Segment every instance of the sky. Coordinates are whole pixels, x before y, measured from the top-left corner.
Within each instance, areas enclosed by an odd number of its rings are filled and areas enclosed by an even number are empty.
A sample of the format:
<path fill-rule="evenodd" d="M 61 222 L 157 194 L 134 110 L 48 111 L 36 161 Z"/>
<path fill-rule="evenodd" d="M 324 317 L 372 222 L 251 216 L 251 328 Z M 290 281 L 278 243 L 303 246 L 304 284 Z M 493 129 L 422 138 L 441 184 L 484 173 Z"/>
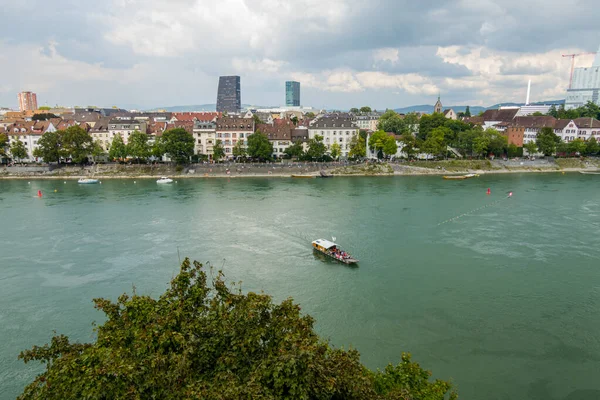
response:
<path fill-rule="evenodd" d="M 561 55 L 597 51 L 600 44 L 600 8 L 591 0 L 553 0 L 239 0 L 0 0 L 3 18 L 0 27 L 0 106 L 17 108 L 17 93 L 26 90 L 37 92 L 39 106 L 114 106 L 143 109 L 165 106 L 215 103 L 219 75 L 241 75 L 242 103 L 269 106 L 282 105 L 285 100 L 285 80 L 301 81 L 301 101 L 304 106 L 345 109 L 366 105 L 380 109 L 435 103 L 438 93 L 445 105 L 488 105 L 512 101 L 525 102 L 527 81 L 532 80 L 532 101 L 563 99 L 568 84 L 571 61 Z M 576 57 L 576 66 L 590 66 L 594 55 Z M 576 13 L 575 23 L 569 23 L 569 13 Z"/>

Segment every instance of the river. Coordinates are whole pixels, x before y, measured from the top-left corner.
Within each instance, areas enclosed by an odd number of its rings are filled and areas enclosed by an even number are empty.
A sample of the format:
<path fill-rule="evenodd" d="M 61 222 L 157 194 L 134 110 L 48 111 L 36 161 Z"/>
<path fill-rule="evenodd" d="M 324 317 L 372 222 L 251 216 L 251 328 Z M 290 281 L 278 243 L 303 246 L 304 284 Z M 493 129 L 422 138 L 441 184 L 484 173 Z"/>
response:
<path fill-rule="evenodd" d="M 14 399 L 41 369 L 38 364 L 24 364 L 16 358 L 20 350 L 49 342 L 53 330 L 80 341 L 93 341 L 92 322 L 104 319 L 92 306 L 92 297 L 115 298 L 135 286 L 137 292 L 159 296 L 178 270 L 178 258 L 188 256 L 223 270 L 229 281 L 242 281 L 243 291 L 266 291 L 278 301 L 291 297 L 316 319 L 316 331 L 335 346 L 356 347 L 369 368 L 383 368 L 388 362 L 398 362 L 404 350 L 437 378 L 453 380 L 464 400 L 495 399 L 583 400 L 600 398 L 600 180 L 598 175 L 557 174 L 488 175 L 466 181 L 445 181 L 438 177 L 365 177 L 322 179 L 258 178 L 181 180 L 171 185 L 158 185 L 152 180 L 106 180 L 98 185 L 79 185 L 74 181 L 0 181 L 0 399 Z M 322 260 L 311 252 L 311 240 L 332 237 L 361 261 L 356 268 Z"/>

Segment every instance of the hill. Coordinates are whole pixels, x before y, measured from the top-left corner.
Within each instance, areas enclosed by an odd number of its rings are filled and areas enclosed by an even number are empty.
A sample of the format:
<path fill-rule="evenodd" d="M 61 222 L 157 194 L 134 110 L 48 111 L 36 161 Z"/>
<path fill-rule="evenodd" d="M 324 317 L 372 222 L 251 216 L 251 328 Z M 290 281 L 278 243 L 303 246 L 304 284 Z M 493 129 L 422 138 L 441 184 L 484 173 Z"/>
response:
<path fill-rule="evenodd" d="M 516 103 L 508 102 L 506 103 L 501 103 L 493 105 L 488 107 L 474 106 L 470 106 L 470 111 L 472 115 L 476 115 L 486 110 L 491 109 L 497 109 L 501 107 L 517 107 L 524 106 L 526 103 Z M 433 113 L 434 105 L 415 105 L 417 106 L 412 106 L 394 109 L 394 111 L 399 113 L 422 112 L 430 114 Z M 550 100 L 546 101 L 531 103 L 531 105 L 544 105 L 552 104 L 559 105 L 564 104 L 564 100 Z M 465 105 L 458 106 L 444 106 L 444 109 L 452 108 L 456 113 L 464 112 L 467 106 Z"/>

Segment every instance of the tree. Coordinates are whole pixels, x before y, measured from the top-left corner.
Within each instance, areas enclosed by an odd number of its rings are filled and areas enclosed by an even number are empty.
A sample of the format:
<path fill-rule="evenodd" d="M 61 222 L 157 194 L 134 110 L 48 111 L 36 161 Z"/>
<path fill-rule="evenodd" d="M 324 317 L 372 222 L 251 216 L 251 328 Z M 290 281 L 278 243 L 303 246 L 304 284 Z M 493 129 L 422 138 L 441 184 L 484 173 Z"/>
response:
<path fill-rule="evenodd" d="M 360 135 L 354 135 L 350 141 L 350 145 L 349 158 L 355 159 L 360 158 L 366 157 L 366 143 L 365 138 Z"/>
<path fill-rule="evenodd" d="M 360 112 L 363 113 L 371 113 L 372 111 L 371 107 L 367 106 L 364 106 L 360 108 Z"/>
<path fill-rule="evenodd" d="M 473 155 L 474 151 L 474 143 L 475 139 L 483 134 L 483 131 L 481 127 L 474 127 L 476 128 L 469 129 L 458 134 L 457 143 L 457 147 L 462 151 L 465 156 Z"/>
<path fill-rule="evenodd" d="M 164 132 L 161 139 L 162 139 L 165 152 L 169 158 L 178 164 L 187 163 L 194 152 L 194 139 L 192 134 L 188 132 L 183 128 L 173 128 L 175 129 L 168 130 Z"/>
<path fill-rule="evenodd" d="M 312 112 L 308 112 L 305 114 L 305 118 L 311 119 L 315 118 L 315 114 Z"/>
<path fill-rule="evenodd" d="M 150 147 L 148 143 L 148 134 L 140 132 L 136 130 L 130 135 L 126 149 L 127 155 L 128 155 L 134 158 L 138 161 L 142 160 L 146 161 L 146 159 L 150 156 L 151 152 Z"/>
<path fill-rule="evenodd" d="M 103 148 L 101 143 L 98 141 L 94 141 L 91 148 L 90 153 L 94 162 L 96 161 L 96 159 L 105 155 L 105 152 Z"/>
<path fill-rule="evenodd" d="M 290 120 L 296 127 L 298 123 L 298 120 L 297 115 L 296 117 L 295 115 L 291 117 Z"/>
<path fill-rule="evenodd" d="M 370 135 L 368 143 L 370 150 L 376 153 L 378 158 L 382 158 L 384 155 L 383 149 L 387 142 L 387 138 L 390 137 L 384 130 L 379 130 Z"/>
<path fill-rule="evenodd" d="M 570 152 L 572 153 L 576 153 L 579 155 L 584 155 L 587 149 L 587 147 L 586 142 L 579 138 L 576 139 L 570 142 L 568 147 Z"/>
<path fill-rule="evenodd" d="M 600 150 L 600 146 L 597 141 L 596 138 L 593 137 L 587 141 L 586 152 L 587 155 L 596 155 Z"/>
<path fill-rule="evenodd" d="M 560 156 L 566 156 L 570 155 L 570 148 L 569 143 L 568 143 L 561 141 L 557 146 L 556 150 L 556 154 Z"/>
<path fill-rule="evenodd" d="M 50 132 L 48 131 L 42 135 L 38 142 L 38 147 L 34 149 L 33 156 L 42 158 L 46 163 L 56 162 L 60 162 L 62 151 L 61 132 Z"/>
<path fill-rule="evenodd" d="M 315 138 L 309 139 L 308 144 L 308 148 L 306 152 L 303 157 L 304 159 L 314 161 L 319 161 L 323 159 L 326 153 L 327 149 L 323 141 L 323 136 L 315 135 Z"/>
<path fill-rule="evenodd" d="M 349 111 L 349 112 L 355 114 L 357 114 L 361 111 L 357 108 L 351 108 Z"/>
<path fill-rule="evenodd" d="M 0 157 L 6 156 L 7 152 L 8 142 L 8 137 L 6 134 L 2 133 L 0 133 Z"/>
<path fill-rule="evenodd" d="M 112 140 L 109 151 L 109 158 L 113 160 L 125 160 L 128 154 L 127 147 L 124 143 L 123 138 L 119 135 L 115 135 Z"/>
<path fill-rule="evenodd" d="M 37 108 L 39 109 L 37 110 L 40 110 L 47 111 L 51 109 L 49 106 L 41 106 Z"/>
<path fill-rule="evenodd" d="M 425 152 L 434 156 L 438 156 L 442 155 L 446 153 L 446 145 L 444 141 L 444 134 L 441 129 L 431 130 L 421 148 L 421 150 Z"/>
<path fill-rule="evenodd" d="M 537 111 L 532 114 L 530 115 L 535 116 L 543 116 L 545 115 L 541 112 Z"/>
<path fill-rule="evenodd" d="M 41 114 L 37 114 L 33 115 L 32 120 L 33 121 L 44 121 L 53 118 L 58 118 L 55 114 L 49 113 L 39 113 Z"/>
<path fill-rule="evenodd" d="M 484 157 L 488 154 L 488 150 L 491 140 L 490 136 L 489 136 L 485 134 L 482 134 L 473 139 L 473 149 L 474 153 L 478 155 L 479 158 L 481 156 Z"/>
<path fill-rule="evenodd" d="M 247 153 L 246 149 L 244 146 L 244 141 L 245 140 L 241 139 L 237 141 L 235 145 L 232 149 L 232 153 L 234 157 L 245 157 Z"/>
<path fill-rule="evenodd" d="M 580 116 L 581 117 L 596 118 L 600 118 L 600 106 L 597 105 L 591 101 L 588 101 L 586 104 L 578 109 Z"/>
<path fill-rule="evenodd" d="M 151 156 L 159 160 L 161 160 L 165 153 L 162 138 L 160 137 L 156 137 L 154 142 L 151 146 L 150 153 Z"/>
<path fill-rule="evenodd" d="M 378 130 L 388 132 L 392 132 L 401 135 L 406 133 L 410 133 L 408 127 L 405 122 L 401 117 L 401 116 L 392 110 L 387 110 L 379 119 L 378 126 Z"/>
<path fill-rule="evenodd" d="M 299 139 L 291 145 L 285 149 L 284 153 L 290 158 L 300 158 L 304 152 L 302 143 Z"/>
<path fill-rule="evenodd" d="M 558 118 L 558 112 L 555 105 L 553 104 L 550 108 L 548 112 L 548 115 L 553 117 Z"/>
<path fill-rule="evenodd" d="M 445 116 L 441 113 L 434 113 L 434 114 L 422 116 L 419 122 L 419 132 L 417 137 L 422 140 L 426 140 L 429 133 L 434 129 L 440 127 L 445 126 L 447 120 Z"/>
<path fill-rule="evenodd" d="M 262 161 L 271 160 L 273 151 L 273 146 L 266 135 L 262 133 L 259 130 L 252 134 L 248 138 L 248 144 L 247 149 L 248 155 L 252 158 L 258 159 Z"/>
<path fill-rule="evenodd" d="M 341 153 L 341 148 L 339 144 L 337 143 L 333 143 L 330 148 L 330 156 L 335 160 L 337 160 Z"/>
<path fill-rule="evenodd" d="M 409 160 L 412 159 L 417 150 L 417 141 L 415 137 L 411 134 L 406 134 L 401 136 L 401 141 L 403 146 L 401 150 L 403 152 L 404 152 Z"/>
<path fill-rule="evenodd" d="M 13 141 L 10 147 L 10 152 L 12 156 L 15 160 L 21 160 L 28 157 L 28 153 L 24 143 L 19 140 L 15 140 L 17 141 Z"/>
<path fill-rule="evenodd" d="M 529 141 L 531 142 L 525 143 L 523 147 L 526 149 L 529 156 L 532 156 L 537 153 L 538 149 L 538 145 L 533 141 Z"/>
<path fill-rule="evenodd" d="M 508 145 L 507 152 L 508 157 L 518 157 L 519 155 L 519 148 L 513 143 L 512 143 Z"/>
<path fill-rule="evenodd" d="M 261 120 L 259 116 L 257 114 L 253 114 L 253 118 L 255 125 L 264 124 L 265 122 Z"/>
<path fill-rule="evenodd" d="M 464 113 L 465 117 L 471 117 L 471 113 L 469 105 L 468 107 L 467 105 Z"/>
<path fill-rule="evenodd" d="M 497 156 L 504 154 L 507 148 L 508 144 L 508 138 L 504 135 L 493 128 L 487 128 L 484 132 L 490 139 L 488 147 L 488 152 L 489 152 Z"/>
<path fill-rule="evenodd" d="M 80 164 L 86 162 L 88 156 L 91 152 L 93 141 L 92 137 L 84 129 L 77 125 L 69 127 L 60 134 L 62 146 L 62 156 L 65 158 L 71 158 L 73 163 Z"/>
<path fill-rule="evenodd" d="M 213 159 L 214 161 L 218 161 L 224 157 L 225 157 L 225 153 L 223 145 L 221 140 L 217 139 L 214 146 L 213 147 Z"/>
<path fill-rule="evenodd" d="M 18 399 L 171 399 L 307 399 L 390 400 L 394 399 L 455 400 L 457 396 L 449 382 L 429 379 L 431 374 L 412 361 L 410 354 L 403 354 L 399 365 L 389 365 L 382 371 L 372 372 L 360 363 L 359 351 L 333 348 L 315 333 L 313 317 L 301 313 L 301 308 L 290 299 L 275 304 L 269 295 L 253 293 L 243 294 L 239 286 L 228 286 L 222 272 L 208 273 L 201 263 L 190 261 L 186 258 L 165 292 L 157 298 L 136 294 L 119 296 L 115 302 L 101 298 L 94 299 L 95 307 L 106 315 L 105 321 L 95 329 L 97 338 L 91 343 L 72 343 L 66 335 L 55 335 L 48 344 L 23 351 L 18 355 L 25 363 L 40 361 L 46 368 L 24 390 Z"/>
<path fill-rule="evenodd" d="M 557 144 L 561 141 L 560 137 L 554 134 L 553 128 L 545 127 L 540 130 L 537 136 L 536 143 L 540 151 L 546 156 L 550 156 L 555 153 Z"/>

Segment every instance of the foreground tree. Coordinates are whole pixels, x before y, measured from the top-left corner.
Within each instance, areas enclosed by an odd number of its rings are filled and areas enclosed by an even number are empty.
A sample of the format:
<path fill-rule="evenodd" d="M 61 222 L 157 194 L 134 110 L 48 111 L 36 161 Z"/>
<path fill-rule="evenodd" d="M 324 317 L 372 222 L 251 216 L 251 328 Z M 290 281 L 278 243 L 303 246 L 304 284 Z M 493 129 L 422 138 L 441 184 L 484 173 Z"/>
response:
<path fill-rule="evenodd" d="M 8 137 L 6 134 L 2 133 L 0 133 L 0 157 L 6 156 L 7 152 L 8 144 Z"/>
<path fill-rule="evenodd" d="M 81 164 L 87 161 L 88 156 L 91 152 L 93 144 L 93 140 L 90 134 L 78 125 L 68 127 L 68 128 L 61 133 L 60 132 L 61 144 L 61 150 L 63 158 L 71 158 L 73 163 Z"/>
<path fill-rule="evenodd" d="M 221 140 L 217 139 L 214 146 L 213 147 L 213 159 L 214 161 L 218 161 L 225 157 L 225 151 Z"/>
<path fill-rule="evenodd" d="M 262 161 L 269 160 L 272 158 L 273 148 L 273 144 L 269 141 L 267 136 L 259 131 L 254 132 L 256 133 L 250 135 L 247 140 L 248 140 L 247 152 L 250 157 L 261 160 Z"/>
<path fill-rule="evenodd" d="M 157 299 L 139 295 L 121 295 L 115 303 L 105 299 L 94 299 L 95 307 L 106 314 L 106 323 L 96 328 L 98 338 L 92 343 L 72 343 L 63 335 L 53 337 L 51 343 L 22 352 L 19 356 L 24 362 L 39 361 L 45 364 L 45 371 L 25 388 L 19 399 L 171 399 L 375 399 L 413 399 L 432 400 L 457 399 L 449 382 L 439 380 L 430 382 L 430 373 L 411 361 L 410 355 L 404 354 L 398 366 L 389 365 L 384 371 L 371 372 L 361 364 L 357 350 L 334 349 L 316 335 L 313 329 L 314 321 L 310 316 L 301 314 L 299 306 L 290 299 L 275 305 L 270 296 L 253 293 L 243 294 L 239 288 L 228 288 L 221 272 L 211 281 L 201 264 L 185 259 L 178 274 L 164 294 Z"/>
<path fill-rule="evenodd" d="M 315 135 L 315 138 L 309 139 L 308 144 L 308 148 L 306 152 L 303 157 L 305 160 L 312 161 L 322 161 L 327 151 L 327 147 L 323 142 L 323 136 L 319 135 Z"/>
<path fill-rule="evenodd" d="M 285 149 L 284 154 L 285 154 L 290 158 L 296 158 L 296 159 L 301 157 L 303 153 L 303 147 L 302 143 L 299 139 L 291 145 Z"/>
<path fill-rule="evenodd" d="M 127 149 L 127 155 L 128 155 L 136 159 L 138 162 L 142 160 L 146 161 L 152 152 L 148 143 L 148 134 L 140 132 L 136 130 L 130 136 L 128 140 Z"/>
<path fill-rule="evenodd" d="M 27 158 L 28 154 L 27 149 L 24 143 L 19 140 L 13 141 L 10 147 L 10 152 L 13 158 L 14 159 L 19 161 L 25 158 Z"/>
<path fill-rule="evenodd" d="M 38 142 L 38 147 L 34 150 L 33 155 L 36 157 L 40 157 L 47 163 L 56 162 L 60 162 L 61 156 L 61 151 L 62 145 L 61 141 L 60 132 L 46 132 L 41 137 Z"/>
<path fill-rule="evenodd" d="M 546 156 L 551 156 L 556 152 L 556 148 L 557 144 L 561 141 L 560 137 L 555 134 L 552 128 L 546 127 L 541 129 L 537 136 L 536 141 L 537 146 L 542 153 Z"/>
<path fill-rule="evenodd" d="M 367 106 L 364 106 L 360 108 L 360 112 L 363 113 L 371 113 L 372 111 L 371 107 Z"/>
<path fill-rule="evenodd" d="M 109 150 L 109 158 L 113 160 L 125 160 L 128 154 L 127 151 L 127 147 L 124 143 L 123 139 L 120 135 L 116 135 L 112 140 Z"/>
<path fill-rule="evenodd" d="M 106 154 L 102 145 L 99 141 L 94 141 L 91 148 L 90 153 L 91 156 L 93 161 L 96 162 L 98 158 L 103 156 L 106 155 Z"/>
<path fill-rule="evenodd" d="M 247 153 L 245 146 L 244 148 L 244 143 L 243 138 L 242 140 L 238 140 L 232 150 L 232 153 L 234 157 L 245 157 Z"/>
<path fill-rule="evenodd" d="M 529 156 L 532 156 L 537 153 L 538 149 L 538 145 L 533 141 L 529 141 L 531 142 L 525 143 L 523 147 L 526 149 Z"/>
<path fill-rule="evenodd" d="M 378 124 L 378 129 L 387 132 L 392 132 L 396 134 L 401 135 L 409 132 L 408 127 L 403 118 L 398 114 L 392 110 L 387 110 L 380 118 Z"/>
<path fill-rule="evenodd" d="M 366 157 L 366 140 L 360 135 L 354 135 L 351 140 L 350 145 L 349 158 L 354 159 Z"/>
<path fill-rule="evenodd" d="M 598 143 L 596 138 L 593 137 L 587 141 L 586 146 L 586 154 L 589 155 L 595 155 L 600 151 L 600 147 Z"/>
<path fill-rule="evenodd" d="M 418 145 L 417 144 L 417 139 L 411 134 L 404 134 L 406 135 L 402 135 L 401 140 L 403 146 L 401 151 L 404 152 L 409 160 L 413 158 L 417 150 Z"/>
<path fill-rule="evenodd" d="M 168 130 L 164 132 L 161 138 L 165 152 L 169 158 L 179 164 L 187 163 L 194 152 L 194 139 L 192 134 L 188 132 L 183 128 L 173 128 L 175 129 Z"/>
<path fill-rule="evenodd" d="M 432 129 L 428 135 L 421 148 L 424 153 L 430 154 L 434 156 L 442 156 L 446 154 L 446 144 L 444 140 L 444 131 L 439 129 Z"/>
<path fill-rule="evenodd" d="M 587 149 L 587 145 L 585 141 L 582 139 L 578 138 L 568 143 L 568 148 L 570 153 L 575 153 L 580 156 L 585 154 Z"/>
<path fill-rule="evenodd" d="M 329 151 L 331 157 L 335 160 L 337 160 L 339 157 L 341 153 L 341 148 L 339 144 L 337 143 L 333 143 L 330 148 Z"/>

